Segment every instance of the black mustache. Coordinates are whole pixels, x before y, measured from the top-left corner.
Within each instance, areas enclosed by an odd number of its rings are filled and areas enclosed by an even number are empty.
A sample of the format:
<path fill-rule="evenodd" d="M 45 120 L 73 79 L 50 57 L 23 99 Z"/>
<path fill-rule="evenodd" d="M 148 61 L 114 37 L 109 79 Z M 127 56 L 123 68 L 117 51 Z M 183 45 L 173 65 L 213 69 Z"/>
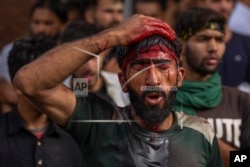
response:
<path fill-rule="evenodd" d="M 142 96 L 141 94 L 142 98 L 143 100 L 147 95 L 156 93 L 159 94 L 165 98 L 167 97 L 166 93 L 159 87 L 154 87 L 154 88 L 153 92 L 152 90 L 146 90 L 142 91 Z"/>

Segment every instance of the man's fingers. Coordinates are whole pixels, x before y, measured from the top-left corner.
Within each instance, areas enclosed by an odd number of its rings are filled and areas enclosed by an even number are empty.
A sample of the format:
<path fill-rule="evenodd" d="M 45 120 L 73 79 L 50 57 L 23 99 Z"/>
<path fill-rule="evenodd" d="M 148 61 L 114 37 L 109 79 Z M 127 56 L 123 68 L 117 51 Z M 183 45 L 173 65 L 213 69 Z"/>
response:
<path fill-rule="evenodd" d="M 119 26 L 111 30 L 115 32 L 114 34 L 120 34 L 116 37 L 118 37 L 119 45 L 127 45 L 129 44 L 138 42 L 148 37 L 148 36 L 156 34 L 161 35 L 165 37 L 171 41 L 175 39 L 175 33 L 171 27 L 166 23 L 156 18 L 151 17 L 142 15 L 136 14 Z"/>
<path fill-rule="evenodd" d="M 132 32 L 136 35 L 133 37 L 135 37 L 132 42 L 137 42 L 151 35 L 156 34 L 161 35 L 172 41 L 173 40 L 175 39 L 175 33 L 173 29 L 166 23 L 158 19 L 141 15 L 136 18 L 137 19 L 139 23 L 137 28 Z"/>

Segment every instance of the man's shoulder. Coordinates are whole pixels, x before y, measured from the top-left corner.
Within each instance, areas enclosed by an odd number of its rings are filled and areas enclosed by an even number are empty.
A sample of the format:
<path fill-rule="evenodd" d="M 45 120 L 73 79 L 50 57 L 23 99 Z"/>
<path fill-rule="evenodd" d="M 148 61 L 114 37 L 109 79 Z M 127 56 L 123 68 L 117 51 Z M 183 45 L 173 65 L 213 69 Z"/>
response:
<path fill-rule="evenodd" d="M 16 117 L 17 114 L 15 113 L 18 112 L 14 110 L 18 110 L 17 109 L 13 109 L 5 113 L 1 113 L 0 116 L 0 123 L 4 122 L 8 122 L 8 120 L 9 118 L 16 119 L 17 115 Z"/>
<path fill-rule="evenodd" d="M 0 128 L 1 126 L 0 130 L 1 134 L 4 130 L 4 132 L 9 131 L 10 128 L 12 128 L 12 129 L 18 126 L 19 126 L 19 122 L 20 122 L 17 114 L 16 111 L 12 110 L 10 111 L 9 112 L 0 114 Z"/>
<path fill-rule="evenodd" d="M 89 115 L 91 112 L 92 119 L 98 118 L 99 116 L 101 117 L 110 118 L 114 117 L 114 114 L 118 111 L 120 112 L 122 108 L 118 107 L 116 104 L 109 100 L 99 97 L 99 96 L 92 93 L 90 93 L 85 97 L 76 97 L 77 100 L 76 105 L 73 116 L 81 117 L 82 116 L 86 117 L 87 115 L 88 117 L 91 115 Z"/>
<path fill-rule="evenodd" d="M 250 47 L 249 49 L 250 45 L 250 36 L 242 35 L 238 33 L 234 32 L 233 32 L 231 40 L 230 39 L 227 45 L 232 46 L 239 46 L 243 47 L 246 51 L 249 51 Z M 231 49 L 236 47 L 227 47 L 227 49 Z"/>
<path fill-rule="evenodd" d="M 12 49 L 14 42 L 11 42 L 9 43 L 4 46 L 3 47 L 1 51 L 3 55 L 8 56 L 9 51 Z"/>
<path fill-rule="evenodd" d="M 110 106 L 116 106 L 113 102 L 108 99 L 101 97 L 99 95 L 92 93 L 89 92 L 86 96 L 76 96 L 76 105 L 79 106 L 86 106 L 91 105 L 93 107 L 101 107 L 99 108 L 104 110 L 107 108 L 101 108 L 102 105 L 108 106 L 112 107 Z"/>
<path fill-rule="evenodd" d="M 250 99 L 250 94 L 247 93 L 240 90 L 236 88 L 223 85 L 222 87 L 223 95 L 223 99 L 229 99 L 230 101 L 234 100 L 232 101 L 236 100 L 238 102 L 243 102 L 244 100 L 244 99 L 249 101 Z"/>
<path fill-rule="evenodd" d="M 4 113 L 0 114 L 0 127 L 3 127 L 3 125 L 7 123 L 7 117 L 8 113 Z M 1 129 L 2 128 L 0 128 L 0 129 Z"/>
<path fill-rule="evenodd" d="M 204 136 L 209 142 L 212 145 L 215 135 L 214 131 L 209 123 L 205 118 L 197 116 L 194 116 L 188 115 L 182 112 L 174 112 L 176 113 L 178 125 L 182 128 L 180 129 L 188 128 L 192 129 L 198 132 L 199 133 L 203 134 Z"/>
<path fill-rule="evenodd" d="M 247 42 L 248 41 L 249 42 L 250 41 L 250 37 L 246 35 L 243 35 L 233 31 L 232 37 L 232 41 L 231 42 L 239 41 L 243 42 Z"/>

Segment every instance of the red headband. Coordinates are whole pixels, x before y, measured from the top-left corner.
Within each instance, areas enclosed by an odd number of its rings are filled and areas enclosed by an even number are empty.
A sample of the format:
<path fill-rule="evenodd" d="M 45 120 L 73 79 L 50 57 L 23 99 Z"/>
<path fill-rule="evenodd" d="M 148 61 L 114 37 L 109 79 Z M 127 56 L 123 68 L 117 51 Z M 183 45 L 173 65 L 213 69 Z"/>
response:
<path fill-rule="evenodd" d="M 144 52 L 140 54 L 140 53 L 138 54 L 134 51 L 130 52 L 125 58 L 123 61 L 121 68 L 123 70 L 125 70 L 127 63 L 128 65 L 131 61 L 136 59 L 137 58 L 145 58 L 143 59 L 149 58 L 147 59 L 153 58 L 158 59 L 162 57 L 162 58 L 166 58 L 168 56 L 172 58 L 178 63 L 179 59 L 176 54 L 164 45 L 160 46 L 154 45 L 155 46 L 151 46 L 149 50 Z"/>

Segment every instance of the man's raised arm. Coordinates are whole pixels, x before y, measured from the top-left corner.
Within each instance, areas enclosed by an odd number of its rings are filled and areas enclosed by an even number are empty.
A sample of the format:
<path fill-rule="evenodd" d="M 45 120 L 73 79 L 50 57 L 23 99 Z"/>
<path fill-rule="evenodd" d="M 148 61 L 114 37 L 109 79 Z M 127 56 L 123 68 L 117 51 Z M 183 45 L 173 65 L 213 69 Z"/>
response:
<path fill-rule="evenodd" d="M 167 24 L 157 19 L 140 15 L 135 15 L 119 26 L 102 32 L 93 36 L 69 43 L 66 43 L 55 48 L 47 52 L 36 60 L 20 69 L 16 75 L 14 81 L 15 86 L 37 107 L 60 125 L 65 125 L 69 119 L 73 112 L 76 104 L 76 100 L 74 95 L 71 91 L 61 84 L 63 80 L 91 58 L 92 56 L 80 50 L 85 50 L 97 54 L 111 47 L 118 45 L 126 45 L 133 42 L 137 42 L 144 38 L 153 34 L 163 34 L 169 38 L 173 37 L 173 32 L 169 32 L 169 29 L 164 28 Z"/>

